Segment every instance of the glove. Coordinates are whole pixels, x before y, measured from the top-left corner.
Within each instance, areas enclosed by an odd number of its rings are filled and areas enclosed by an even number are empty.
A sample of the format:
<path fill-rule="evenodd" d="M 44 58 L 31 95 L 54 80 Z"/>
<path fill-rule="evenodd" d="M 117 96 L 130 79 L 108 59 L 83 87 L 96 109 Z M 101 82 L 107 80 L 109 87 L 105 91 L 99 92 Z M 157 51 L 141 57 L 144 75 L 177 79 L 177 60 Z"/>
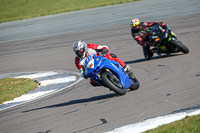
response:
<path fill-rule="evenodd" d="M 86 80 L 87 78 L 85 76 L 83 69 L 81 69 L 83 68 L 79 69 L 79 71 L 81 75 L 81 77 L 85 78 Z"/>
<path fill-rule="evenodd" d="M 103 50 L 101 49 L 95 49 L 96 52 L 101 52 Z"/>
<path fill-rule="evenodd" d="M 104 55 L 108 53 L 108 50 L 106 49 L 102 49 L 101 52 L 103 55 Z"/>
<path fill-rule="evenodd" d="M 160 24 L 158 25 L 165 26 L 166 26 L 166 24 L 162 22 L 157 22 Z"/>
<path fill-rule="evenodd" d="M 94 49 L 98 52 L 102 52 L 100 53 L 104 56 L 106 56 L 104 55 L 108 53 L 108 50 L 106 49 Z"/>

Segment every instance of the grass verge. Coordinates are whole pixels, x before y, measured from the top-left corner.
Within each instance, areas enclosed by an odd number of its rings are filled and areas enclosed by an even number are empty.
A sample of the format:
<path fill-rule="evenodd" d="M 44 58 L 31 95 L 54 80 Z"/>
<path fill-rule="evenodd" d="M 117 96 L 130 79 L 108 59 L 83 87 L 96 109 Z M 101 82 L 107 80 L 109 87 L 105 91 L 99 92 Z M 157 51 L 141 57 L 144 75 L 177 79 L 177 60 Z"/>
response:
<path fill-rule="evenodd" d="M 168 124 L 161 126 L 155 129 L 150 130 L 143 133 L 200 133 L 200 115 L 195 116 L 187 117 L 181 120 Z"/>
<path fill-rule="evenodd" d="M 0 79 L 0 104 L 1 104 L 6 101 L 12 100 L 14 98 L 21 96 L 21 95 L 26 93 L 36 88 L 38 85 L 34 80 L 26 78 L 3 78 L 5 79 Z"/>
<path fill-rule="evenodd" d="M 4 22 L 16 20 L 31 18 L 41 16 L 47 15 L 60 13 L 73 11 L 103 6 L 118 4 L 136 1 L 139 1 L 137 0 L 0 0 L 0 22 Z"/>

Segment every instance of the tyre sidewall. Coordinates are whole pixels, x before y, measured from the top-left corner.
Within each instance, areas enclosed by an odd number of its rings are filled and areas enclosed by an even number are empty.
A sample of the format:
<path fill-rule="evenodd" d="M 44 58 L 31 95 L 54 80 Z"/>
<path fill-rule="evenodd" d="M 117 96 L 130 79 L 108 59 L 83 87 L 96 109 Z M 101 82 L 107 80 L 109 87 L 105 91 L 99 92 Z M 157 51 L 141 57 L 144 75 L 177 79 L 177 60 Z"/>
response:
<path fill-rule="evenodd" d="M 132 82 L 132 85 L 128 88 L 131 90 L 136 90 L 140 87 L 140 83 L 139 82 L 136 78 L 136 77 L 132 75 L 133 77 L 130 76 L 130 78 Z"/>
<path fill-rule="evenodd" d="M 108 72 L 105 72 L 101 74 L 102 80 L 102 81 L 106 86 L 119 95 L 125 95 L 126 93 L 126 88 L 125 90 L 123 86 L 123 89 L 119 88 L 111 82 L 109 78 L 108 77 Z"/>
<path fill-rule="evenodd" d="M 170 42 L 171 44 L 179 48 L 181 52 L 183 52 L 185 54 L 189 53 L 189 49 L 180 41 L 176 38 L 172 38 L 172 40 Z"/>

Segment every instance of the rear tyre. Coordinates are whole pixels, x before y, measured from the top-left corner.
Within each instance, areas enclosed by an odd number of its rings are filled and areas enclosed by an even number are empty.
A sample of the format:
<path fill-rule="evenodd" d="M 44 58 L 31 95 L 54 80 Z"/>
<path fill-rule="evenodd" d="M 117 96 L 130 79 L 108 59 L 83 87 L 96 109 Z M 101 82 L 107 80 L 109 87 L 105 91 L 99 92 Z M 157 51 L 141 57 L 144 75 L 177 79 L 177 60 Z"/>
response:
<path fill-rule="evenodd" d="M 118 83 L 112 79 L 112 78 L 108 72 L 104 72 L 106 73 L 102 73 L 101 78 L 102 76 L 102 81 L 106 86 L 119 95 L 125 95 L 126 93 L 126 91 L 122 85 L 120 86 L 122 87 L 119 87 L 116 85 L 120 83 Z"/>
<path fill-rule="evenodd" d="M 140 85 L 140 84 L 136 77 L 131 73 L 129 76 L 132 82 L 132 85 L 128 88 L 131 90 L 135 90 L 139 89 Z"/>
<path fill-rule="evenodd" d="M 180 41 L 177 39 L 173 40 L 172 39 L 170 43 L 175 46 L 178 47 L 179 50 L 185 54 L 189 53 L 189 49 Z"/>

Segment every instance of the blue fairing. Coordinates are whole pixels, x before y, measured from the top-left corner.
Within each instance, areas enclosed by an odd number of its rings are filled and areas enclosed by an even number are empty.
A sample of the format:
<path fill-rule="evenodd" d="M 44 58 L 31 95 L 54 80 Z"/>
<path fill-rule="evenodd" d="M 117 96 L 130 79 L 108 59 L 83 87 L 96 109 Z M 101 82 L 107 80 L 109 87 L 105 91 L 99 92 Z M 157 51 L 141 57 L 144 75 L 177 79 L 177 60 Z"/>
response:
<path fill-rule="evenodd" d="M 129 88 L 131 86 L 132 82 L 129 78 L 128 74 L 126 73 L 119 63 L 112 60 L 110 60 L 101 56 L 97 56 L 96 55 L 92 56 L 89 56 L 85 61 L 85 66 L 86 64 L 85 71 L 85 76 L 90 78 L 94 80 L 98 83 L 104 86 L 105 86 L 97 77 L 98 73 L 103 69 L 107 68 L 116 74 L 120 80 L 122 85 L 125 87 L 123 88 Z"/>

